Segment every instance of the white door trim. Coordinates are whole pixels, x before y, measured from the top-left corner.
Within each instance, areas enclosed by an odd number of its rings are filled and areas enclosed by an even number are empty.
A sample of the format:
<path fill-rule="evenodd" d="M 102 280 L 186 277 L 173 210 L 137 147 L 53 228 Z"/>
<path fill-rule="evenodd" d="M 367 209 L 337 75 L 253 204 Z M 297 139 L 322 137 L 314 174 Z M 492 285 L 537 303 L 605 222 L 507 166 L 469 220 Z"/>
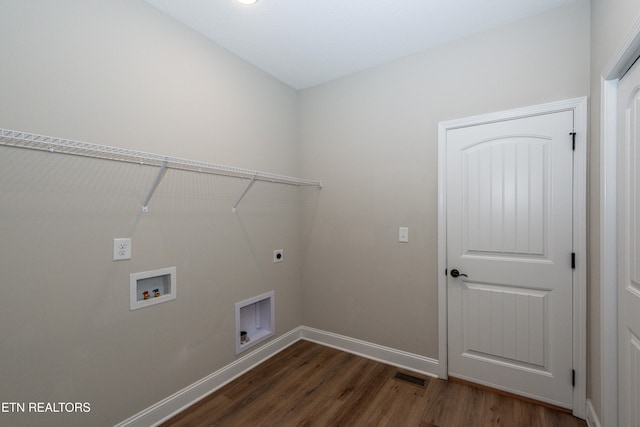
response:
<path fill-rule="evenodd" d="M 444 271 L 447 267 L 446 200 L 446 145 L 447 131 L 458 128 L 569 110 L 574 110 L 576 141 L 576 148 L 574 162 L 574 198 L 573 202 L 574 218 L 573 246 L 576 253 L 576 268 L 573 273 L 574 283 L 573 348 L 574 352 L 573 363 L 576 374 L 576 383 L 573 393 L 573 414 L 581 418 L 586 418 L 586 266 L 587 262 L 586 239 L 586 207 L 587 127 L 587 97 L 573 99 L 449 121 L 439 123 L 438 130 L 438 271 L 439 366 L 438 373 L 441 378 L 448 378 L 447 313 L 447 278 Z"/>
<path fill-rule="evenodd" d="M 640 52 L 640 18 L 635 22 L 601 74 L 601 105 L 600 152 L 600 304 L 601 315 L 600 322 L 601 375 L 600 379 L 601 407 L 600 419 L 603 425 L 617 425 L 618 419 L 618 350 L 617 336 L 618 328 L 617 280 L 617 186 L 617 93 L 618 81 L 630 67 Z"/>

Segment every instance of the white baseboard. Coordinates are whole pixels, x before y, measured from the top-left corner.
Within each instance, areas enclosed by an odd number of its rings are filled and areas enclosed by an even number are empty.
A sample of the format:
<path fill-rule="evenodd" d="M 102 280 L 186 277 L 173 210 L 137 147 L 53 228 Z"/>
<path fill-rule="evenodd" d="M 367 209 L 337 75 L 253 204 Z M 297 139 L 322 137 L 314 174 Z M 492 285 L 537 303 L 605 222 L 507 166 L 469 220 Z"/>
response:
<path fill-rule="evenodd" d="M 367 342 L 336 334 L 307 327 L 300 326 L 260 347 L 256 350 L 222 368 L 215 372 L 116 425 L 115 427 L 141 427 L 156 426 L 207 396 L 296 342 L 303 339 L 351 353 L 370 359 L 433 377 L 437 377 L 438 365 L 437 360 Z"/>
<path fill-rule="evenodd" d="M 356 339 L 337 334 L 302 326 L 301 329 L 301 338 L 310 341 L 351 353 L 370 359 L 378 361 L 394 366 L 433 377 L 438 377 L 438 361 L 430 358 L 414 354 Z"/>
<path fill-rule="evenodd" d="M 299 327 L 273 340 L 259 348 L 202 379 L 155 404 L 130 418 L 116 425 L 115 427 L 143 427 L 156 426 L 170 418 L 248 371 L 296 342 L 300 340 L 300 327 Z"/>
<path fill-rule="evenodd" d="M 590 399 L 587 399 L 587 417 L 586 421 L 588 426 L 591 427 L 601 427 L 601 424 L 598 417 L 594 407 Z"/>

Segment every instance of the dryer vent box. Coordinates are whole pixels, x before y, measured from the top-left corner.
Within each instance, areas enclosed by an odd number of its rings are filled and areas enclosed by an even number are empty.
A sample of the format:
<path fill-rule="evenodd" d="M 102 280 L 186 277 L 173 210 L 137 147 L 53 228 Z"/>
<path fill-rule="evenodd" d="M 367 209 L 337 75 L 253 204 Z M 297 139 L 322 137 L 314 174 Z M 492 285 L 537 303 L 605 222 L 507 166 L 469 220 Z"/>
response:
<path fill-rule="evenodd" d="M 274 335 L 275 325 L 275 303 L 274 290 L 270 292 L 242 301 L 235 304 L 236 335 L 235 339 L 237 355 Z"/>

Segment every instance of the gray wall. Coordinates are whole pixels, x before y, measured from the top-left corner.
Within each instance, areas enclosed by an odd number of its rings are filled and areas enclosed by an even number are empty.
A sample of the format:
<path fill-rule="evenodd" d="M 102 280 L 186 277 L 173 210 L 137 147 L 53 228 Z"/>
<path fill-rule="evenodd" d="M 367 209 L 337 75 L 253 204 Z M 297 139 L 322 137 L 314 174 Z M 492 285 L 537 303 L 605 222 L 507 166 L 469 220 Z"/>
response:
<path fill-rule="evenodd" d="M 602 402 L 608 390 L 602 390 L 601 379 L 601 335 L 600 284 L 601 276 L 600 255 L 600 196 L 599 192 L 600 182 L 600 143 L 601 77 L 604 69 L 634 22 L 640 18 L 640 2 L 633 0 L 592 0 L 591 31 L 591 79 L 590 178 L 590 221 L 589 295 L 589 366 L 589 388 L 588 392 L 597 413 L 604 416 Z M 602 419 L 603 425 L 611 425 L 610 421 Z"/>
<path fill-rule="evenodd" d="M 195 159 L 325 180 L 322 193 L 258 183 L 233 215 L 230 208 L 246 183 L 240 180 L 169 171 L 151 202 L 149 214 L 140 214 L 140 205 L 156 173 L 151 168 L 5 148 L 0 155 L 0 284 L 5 294 L 0 299 L 0 401 L 91 401 L 90 415 L 34 417 L 0 414 L 2 425 L 111 425 L 128 417 L 235 360 L 233 303 L 275 288 L 277 336 L 302 324 L 437 359 L 437 122 L 589 94 L 589 1 L 581 0 L 556 10 L 297 93 L 138 0 L 31 1 L 5 0 L 0 5 L 0 127 L 23 130 Z M 178 266 L 178 300 L 133 312 L 128 309 L 128 273 L 170 266 Z M 114 237 L 133 237 L 133 260 L 111 262 L 111 244 Z M 410 227 L 410 244 L 397 243 L 398 226 Z M 285 248 L 286 262 L 274 265 L 270 259 L 274 248 Z M 602 17 L 605 32 L 618 19 Z"/>
<path fill-rule="evenodd" d="M 325 185 L 310 224 L 310 239 L 305 253 L 303 302 L 305 325 L 438 359 L 437 280 L 437 123 L 441 121 L 587 95 L 589 90 L 589 2 L 579 1 L 552 11 L 415 55 L 330 83 L 302 91 L 300 97 L 300 117 L 303 172 L 308 175 L 323 177 Z M 398 226 L 409 226 L 409 244 L 398 243 Z"/>
<path fill-rule="evenodd" d="M 235 360 L 234 303 L 273 289 L 276 294 L 276 335 L 301 325 L 301 213 L 304 194 L 291 187 L 257 183 L 233 215 L 230 208 L 246 184 L 244 180 L 169 171 L 151 201 L 149 214 L 140 214 L 140 206 L 156 174 L 154 168 L 0 147 L 0 402 L 91 402 L 89 415 L 25 415 L 0 413 L 0 425 L 114 425 Z M 0 127 L 9 128 L 297 176 L 296 92 L 165 16 L 142 0 L 5 0 L 0 3 Z M 129 273 L 177 266 L 178 299 L 138 311 L 129 311 Z M 133 260 L 112 262 L 112 238 L 132 237 Z M 272 250 L 285 248 L 285 263 L 272 264 Z"/>

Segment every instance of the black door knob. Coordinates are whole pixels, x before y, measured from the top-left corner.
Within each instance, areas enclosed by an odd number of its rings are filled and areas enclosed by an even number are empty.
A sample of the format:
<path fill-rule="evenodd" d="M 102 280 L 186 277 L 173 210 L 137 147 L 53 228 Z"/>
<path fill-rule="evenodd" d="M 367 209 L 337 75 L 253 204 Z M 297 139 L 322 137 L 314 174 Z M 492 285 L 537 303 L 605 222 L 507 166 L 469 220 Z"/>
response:
<path fill-rule="evenodd" d="M 450 272 L 451 276 L 455 278 L 459 277 L 460 276 L 468 277 L 468 275 L 461 273 L 456 269 L 452 269 Z"/>

